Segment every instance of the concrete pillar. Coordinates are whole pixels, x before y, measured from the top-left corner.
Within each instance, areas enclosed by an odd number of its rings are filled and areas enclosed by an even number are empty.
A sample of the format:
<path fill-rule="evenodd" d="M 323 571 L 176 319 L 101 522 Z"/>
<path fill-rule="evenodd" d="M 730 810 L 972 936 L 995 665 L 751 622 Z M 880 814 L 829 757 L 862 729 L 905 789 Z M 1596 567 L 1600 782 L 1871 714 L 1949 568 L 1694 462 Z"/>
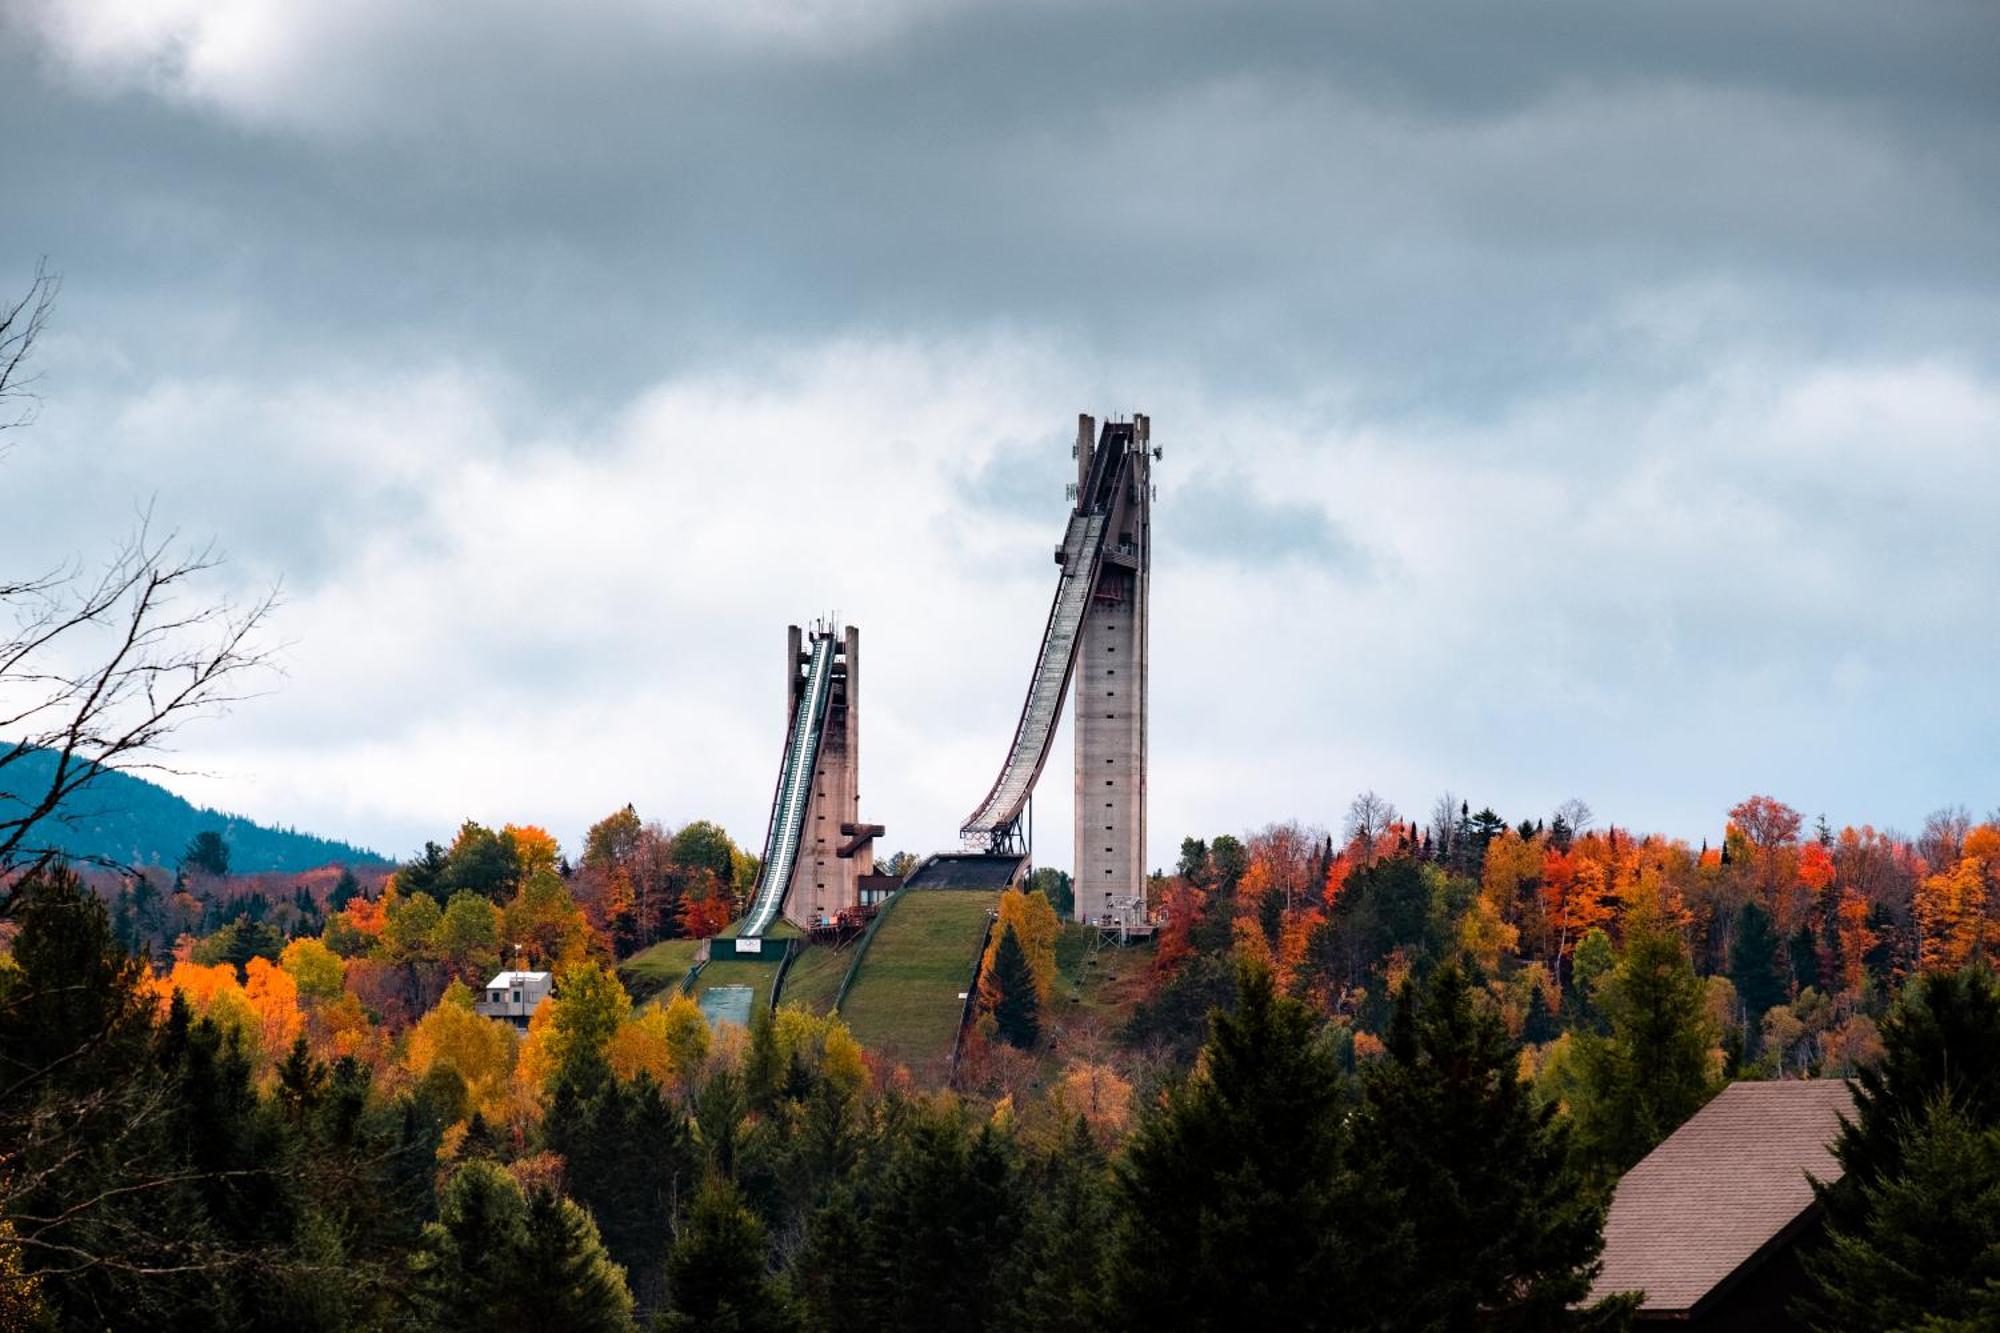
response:
<path fill-rule="evenodd" d="M 836 651 L 826 717 L 799 856 L 783 909 L 785 917 L 805 930 L 859 903 L 858 877 L 872 867 L 859 856 L 839 854 L 850 837 L 841 831 L 858 823 L 858 756 L 859 734 L 858 693 L 859 630 L 850 625 Z"/>
<path fill-rule="evenodd" d="M 1136 924 L 1144 919 L 1147 783 L 1148 603 L 1151 493 L 1147 419 L 1139 416 L 1130 427 L 1108 422 L 1098 447 L 1129 451 L 1128 482 L 1107 508 L 1106 553 L 1082 623 L 1081 643 L 1071 690 L 1075 721 L 1074 910 L 1078 921 Z"/>
<path fill-rule="evenodd" d="M 1087 486 L 1093 457 L 1093 443 L 1095 427 L 1094 419 L 1088 414 L 1079 414 L 1076 444 L 1073 451 L 1077 462 L 1077 490 L 1079 497 Z"/>

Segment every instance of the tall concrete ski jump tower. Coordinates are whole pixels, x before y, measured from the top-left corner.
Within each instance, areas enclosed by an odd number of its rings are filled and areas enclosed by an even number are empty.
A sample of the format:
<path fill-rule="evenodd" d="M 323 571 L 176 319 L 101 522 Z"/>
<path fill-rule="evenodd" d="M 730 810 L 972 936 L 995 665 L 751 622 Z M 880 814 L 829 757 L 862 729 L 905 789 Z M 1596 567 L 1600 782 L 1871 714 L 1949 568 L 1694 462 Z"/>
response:
<path fill-rule="evenodd" d="M 860 878 L 872 869 L 874 840 L 884 829 L 858 820 L 859 711 L 858 704 L 859 630 L 827 621 L 807 631 L 789 626 L 785 667 L 787 720 L 786 740 L 758 885 L 738 936 L 746 940 L 761 937 L 779 914 L 808 931 L 860 903 Z"/>
<path fill-rule="evenodd" d="M 1115 483 L 1101 496 L 1107 518 L 1102 549 L 1077 645 L 1074 688 L 1074 882 L 1076 919 L 1129 925 L 1144 914 L 1147 819 L 1148 616 L 1151 496 L 1148 419 L 1141 415 L 1129 424 L 1106 423 L 1102 440 L 1093 447 L 1091 417 L 1080 416 L 1076 448 L 1078 513 L 1093 494 L 1093 473 L 1103 450 Z"/>
<path fill-rule="evenodd" d="M 1074 869 L 1076 919 L 1125 930 L 1144 925 L 1147 810 L 1148 613 L 1150 565 L 1150 467 L 1160 453 L 1151 447 L 1148 417 L 1098 423 L 1080 415 L 1074 452 L 1078 470 L 1065 537 L 1054 556 L 1061 572 L 1026 701 L 1005 763 L 985 801 L 960 828 L 964 841 L 993 853 L 1028 853 L 1031 833 L 1029 801 L 1052 744 L 1055 725 L 1073 680 L 1075 688 Z"/>

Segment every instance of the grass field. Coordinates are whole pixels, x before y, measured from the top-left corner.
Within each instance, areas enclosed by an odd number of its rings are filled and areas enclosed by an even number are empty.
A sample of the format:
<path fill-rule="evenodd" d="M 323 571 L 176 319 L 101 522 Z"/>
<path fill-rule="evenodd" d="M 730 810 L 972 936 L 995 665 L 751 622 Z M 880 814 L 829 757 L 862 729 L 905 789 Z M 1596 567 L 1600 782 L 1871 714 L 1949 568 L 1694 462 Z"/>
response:
<path fill-rule="evenodd" d="M 691 965 L 699 941 L 691 939 L 665 940 L 629 957 L 618 969 L 620 979 L 636 1003 L 643 1003 L 677 987 Z"/>
<path fill-rule="evenodd" d="M 764 933 L 764 938 L 775 939 L 804 938 L 804 931 L 781 915 L 773 921 Z M 718 932 L 722 938 L 737 938 L 744 923 L 743 918 L 738 918 Z"/>
<path fill-rule="evenodd" d="M 958 890 L 917 890 L 903 895 L 879 926 L 840 1014 L 863 1046 L 908 1067 L 920 1081 L 941 1079 L 948 1063 L 961 1012 L 960 995 L 965 989 L 996 893 Z"/>
<path fill-rule="evenodd" d="M 851 943 L 846 947 L 838 949 L 824 945 L 808 945 L 792 962 L 779 998 L 781 1004 L 796 1004 L 816 1014 L 824 1014 L 831 1009 L 841 980 L 855 953 L 855 945 Z"/>
<path fill-rule="evenodd" d="M 733 959 L 708 963 L 697 977 L 695 991 L 697 997 L 704 991 L 712 987 L 728 985 L 748 985 L 755 991 L 752 1005 L 752 1012 L 768 1007 L 772 985 L 778 969 L 776 963 Z"/>

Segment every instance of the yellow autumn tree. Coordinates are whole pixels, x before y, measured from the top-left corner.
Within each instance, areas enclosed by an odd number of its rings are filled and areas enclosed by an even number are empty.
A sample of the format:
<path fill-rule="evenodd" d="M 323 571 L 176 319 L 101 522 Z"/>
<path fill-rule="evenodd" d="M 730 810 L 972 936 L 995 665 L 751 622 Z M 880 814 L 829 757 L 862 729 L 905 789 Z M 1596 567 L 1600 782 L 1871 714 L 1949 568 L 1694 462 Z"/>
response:
<path fill-rule="evenodd" d="M 1950 869 L 1924 877 L 1916 888 L 1912 905 L 1919 932 L 1919 965 L 1926 969 L 1954 969 L 1984 956 L 1987 921 L 1986 873 L 1978 857 L 1965 855 Z"/>
<path fill-rule="evenodd" d="M 1520 929 L 1524 926 L 1532 932 L 1538 923 L 1540 901 L 1534 890 L 1542 873 L 1545 839 L 1540 836 L 1524 839 L 1510 827 L 1488 842 L 1483 863 L 1480 900 L 1489 916 Z"/>
<path fill-rule="evenodd" d="M 997 905 L 998 916 L 981 965 L 982 989 L 986 987 L 1005 928 L 1011 924 L 1026 956 L 1039 1001 L 1046 1003 L 1053 991 L 1057 976 L 1055 948 L 1062 930 L 1061 922 L 1045 895 L 1040 890 L 1024 893 L 1016 887 L 1002 893 Z"/>
<path fill-rule="evenodd" d="M 1505 920 L 1496 904 L 1483 890 L 1472 902 L 1459 923 L 1459 942 L 1461 949 L 1476 960 L 1484 972 L 1497 975 L 1502 955 L 1514 953 L 1518 945 L 1520 930 Z"/>
<path fill-rule="evenodd" d="M 663 1009 L 670 1067 L 676 1079 L 684 1086 L 691 1086 L 700 1075 L 708 1059 L 712 1044 L 712 1030 L 696 1001 L 688 995 L 676 993 Z"/>
<path fill-rule="evenodd" d="M 622 1082 L 631 1082 L 643 1072 L 661 1087 L 673 1087 L 679 1079 L 674 1068 L 666 1011 L 658 1006 L 647 1006 L 624 1020 L 613 1033 L 605 1048 L 605 1056 L 615 1077 Z"/>
<path fill-rule="evenodd" d="M 516 1057 L 516 1034 L 508 1024 L 481 1016 L 475 1011 L 472 992 L 459 981 L 452 982 L 437 1005 L 411 1029 L 403 1062 L 412 1075 L 421 1079 L 440 1066 L 449 1067 L 465 1082 L 470 1104 L 493 1122 L 504 1119 L 508 1111 L 509 1085 Z"/>
<path fill-rule="evenodd" d="M 1079 1059 L 1071 1061 L 1065 1069 L 1058 1089 L 1062 1111 L 1082 1117 L 1101 1142 L 1108 1142 L 1122 1135 L 1131 1121 L 1132 1085 L 1109 1065 Z"/>
<path fill-rule="evenodd" d="M 549 1092 L 558 1073 L 583 1061 L 608 1055 L 609 1044 L 633 1013 L 630 998 L 614 975 L 594 963 L 582 963 L 559 980 L 555 994 L 538 1006 L 532 1017 L 516 1063 L 516 1081 L 537 1097 Z"/>
<path fill-rule="evenodd" d="M 343 988 L 345 964 L 341 957 L 317 938 L 301 937 L 288 942 L 280 955 L 279 964 L 294 980 L 299 994 L 315 1001 L 331 1001 L 339 998 Z"/>
<path fill-rule="evenodd" d="M 512 839 L 517 864 L 523 877 L 544 871 L 554 873 L 558 869 L 559 850 L 556 838 L 539 826 L 506 824 L 501 831 L 502 839 Z"/>
<path fill-rule="evenodd" d="M 795 1059 L 830 1083 L 851 1094 L 858 1094 L 866 1086 L 867 1075 L 861 1047 L 841 1019 L 835 1014 L 817 1015 L 797 1005 L 783 1005 L 777 1011 L 774 1021 L 774 1035 L 781 1062 L 788 1064 Z"/>
<path fill-rule="evenodd" d="M 47 1321 L 47 1312 L 42 1300 L 40 1275 L 26 1270 L 12 1219 L 0 1217 L 0 1328 L 28 1330 L 54 1326 Z"/>

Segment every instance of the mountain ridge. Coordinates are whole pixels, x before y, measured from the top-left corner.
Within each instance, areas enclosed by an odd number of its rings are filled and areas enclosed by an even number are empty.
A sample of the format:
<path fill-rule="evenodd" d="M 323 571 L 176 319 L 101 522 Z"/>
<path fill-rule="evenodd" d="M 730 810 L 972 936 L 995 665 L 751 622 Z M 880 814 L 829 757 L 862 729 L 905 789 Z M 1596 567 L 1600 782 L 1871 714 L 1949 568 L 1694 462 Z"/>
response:
<path fill-rule="evenodd" d="M 104 768 L 36 830 L 35 842 L 73 858 L 136 867 L 173 867 L 196 834 L 209 830 L 220 834 L 229 847 L 232 874 L 302 871 L 329 864 L 393 864 L 393 859 L 352 843 L 261 823 L 247 817 L 196 804 L 141 776 Z M 22 807 L 16 791 L 45 791 L 57 760 L 55 751 L 35 749 L 0 771 L 0 816 Z"/>

